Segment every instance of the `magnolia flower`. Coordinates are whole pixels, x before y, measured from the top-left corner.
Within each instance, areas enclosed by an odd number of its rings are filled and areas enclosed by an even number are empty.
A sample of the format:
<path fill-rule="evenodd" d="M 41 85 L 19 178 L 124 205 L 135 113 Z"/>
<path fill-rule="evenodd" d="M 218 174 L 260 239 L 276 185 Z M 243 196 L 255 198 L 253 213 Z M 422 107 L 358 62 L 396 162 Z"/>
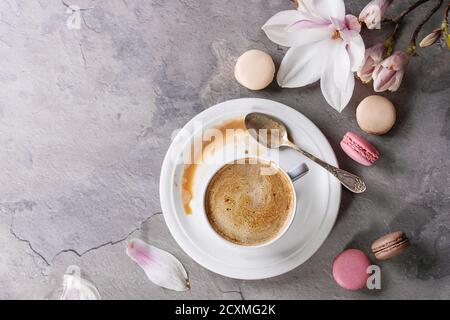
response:
<path fill-rule="evenodd" d="M 440 39 L 442 32 L 441 28 L 437 28 L 439 29 L 436 29 L 425 37 L 423 38 L 419 45 L 422 48 L 430 46 Z"/>
<path fill-rule="evenodd" d="M 149 279 L 158 286 L 177 291 L 185 291 L 190 289 L 189 281 L 187 273 L 182 264 L 171 254 L 165 251 L 150 245 L 138 239 L 132 239 L 128 244 L 126 251 L 127 255 L 142 268 Z"/>
<path fill-rule="evenodd" d="M 385 12 L 388 7 L 392 2 L 392 0 L 372 0 L 367 4 L 361 12 L 359 16 L 359 21 L 364 22 L 368 29 L 375 29 L 375 28 L 379 29 L 381 20 Z"/>
<path fill-rule="evenodd" d="M 363 65 L 359 68 L 356 75 L 360 78 L 363 83 L 369 83 L 372 79 L 372 74 L 375 69 L 382 60 L 386 52 L 386 47 L 383 43 L 379 43 L 365 50 L 365 57 Z"/>
<path fill-rule="evenodd" d="M 345 8 L 343 0 L 302 0 L 298 10 L 289 10 L 280 12 L 270 18 L 262 28 L 270 40 L 280 45 L 290 47 L 281 64 L 277 77 L 278 84 L 282 87 L 301 87 L 315 82 L 320 79 L 321 90 L 327 102 L 338 111 L 342 111 L 348 103 L 352 95 L 354 87 L 354 79 L 353 72 L 358 70 L 364 60 L 364 43 L 360 35 L 360 25 L 355 16 L 345 14 Z"/>
<path fill-rule="evenodd" d="M 401 83 L 405 70 L 406 64 L 407 66 L 409 60 L 409 56 L 405 52 L 401 51 L 395 51 L 392 55 L 381 62 L 375 69 L 372 76 L 374 81 L 374 89 L 376 92 L 380 92 L 388 90 L 393 92 L 397 90 Z"/>

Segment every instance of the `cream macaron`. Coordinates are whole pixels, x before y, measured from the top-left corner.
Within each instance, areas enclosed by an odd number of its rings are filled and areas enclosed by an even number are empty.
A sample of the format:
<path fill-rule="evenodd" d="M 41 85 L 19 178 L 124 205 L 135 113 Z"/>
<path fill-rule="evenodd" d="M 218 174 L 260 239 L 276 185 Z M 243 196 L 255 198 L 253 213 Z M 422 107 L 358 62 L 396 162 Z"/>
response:
<path fill-rule="evenodd" d="M 261 90 L 268 86 L 273 80 L 275 73 L 275 66 L 272 57 L 268 54 L 260 50 L 254 50 L 256 49 L 247 51 L 238 58 L 235 67 L 234 72 L 236 80 L 242 85 L 251 90 Z"/>
<path fill-rule="evenodd" d="M 396 120 L 396 111 L 394 106 L 391 101 L 384 97 L 376 95 L 365 97 L 358 106 L 356 110 L 356 120 L 361 129 L 367 133 L 378 135 L 386 134 L 393 126 Z"/>

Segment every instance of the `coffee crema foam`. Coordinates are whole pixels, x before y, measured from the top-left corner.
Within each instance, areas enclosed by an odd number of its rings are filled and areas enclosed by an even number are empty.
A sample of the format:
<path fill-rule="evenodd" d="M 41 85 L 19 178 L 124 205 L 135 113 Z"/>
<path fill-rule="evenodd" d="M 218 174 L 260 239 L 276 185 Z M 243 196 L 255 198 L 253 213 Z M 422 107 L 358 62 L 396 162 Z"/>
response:
<path fill-rule="evenodd" d="M 226 239 L 234 243 L 248 246 L 261 244 L 267 242 L 278 235 L 287 222 L 292 213 L 294 202 L 294 196 L 290 181 L 281 170 L 268 162 L 254 159 L 245 159 L 225 165 L 214 175 L 207 188 L 205 196 L 205 208 L 208 220 L 216 232 Z M 270 170 L 270 174 L 266 174 Z"/>

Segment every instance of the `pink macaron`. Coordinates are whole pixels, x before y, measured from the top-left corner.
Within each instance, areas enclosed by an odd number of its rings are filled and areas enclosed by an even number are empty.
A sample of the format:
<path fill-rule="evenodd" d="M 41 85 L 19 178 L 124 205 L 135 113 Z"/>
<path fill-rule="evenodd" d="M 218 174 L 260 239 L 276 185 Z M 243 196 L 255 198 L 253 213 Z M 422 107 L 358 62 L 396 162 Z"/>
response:
<path fill-rule="evenodd" d="M 376 148 L 366 140 L 360 136 L 352 132 L 347 132 L 340 143 L 340 145 L 344 152 L 351 158 L 357 162 L 363 165 L 367 166 L 371 166 L 374 162 L 378 160 L 380 154 Z"/>
<path fill-rule="evenodd" d="M 357 290 L 363 288 L 366 284 L 368 277 L 367 269 L 371 264 L 366 254 L 360 250 L 354 249 L 347 249 L 338 255 L 334 261 L 332 269 L 333 276 L 336 282 L 342 287 L 349 290 Z"/>

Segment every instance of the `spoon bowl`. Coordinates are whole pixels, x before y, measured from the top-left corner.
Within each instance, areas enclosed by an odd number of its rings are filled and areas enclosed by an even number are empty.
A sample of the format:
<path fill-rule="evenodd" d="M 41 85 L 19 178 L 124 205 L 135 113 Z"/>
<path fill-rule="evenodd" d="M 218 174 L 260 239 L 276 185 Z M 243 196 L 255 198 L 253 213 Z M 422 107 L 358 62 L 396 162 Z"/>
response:
<path fill-rule="evenodd" d="M 276 119 L 272 117 L 265 114 L 255 112 L 247 115 L 244 120 L 246 128 L 251 136 L 257 141 L 268 148 L 275 149 L 279 148 L 282 146 L 286 146 L 286 142 L 288 141 L 288 137 L 287 130 L 283 123 Z"/>

